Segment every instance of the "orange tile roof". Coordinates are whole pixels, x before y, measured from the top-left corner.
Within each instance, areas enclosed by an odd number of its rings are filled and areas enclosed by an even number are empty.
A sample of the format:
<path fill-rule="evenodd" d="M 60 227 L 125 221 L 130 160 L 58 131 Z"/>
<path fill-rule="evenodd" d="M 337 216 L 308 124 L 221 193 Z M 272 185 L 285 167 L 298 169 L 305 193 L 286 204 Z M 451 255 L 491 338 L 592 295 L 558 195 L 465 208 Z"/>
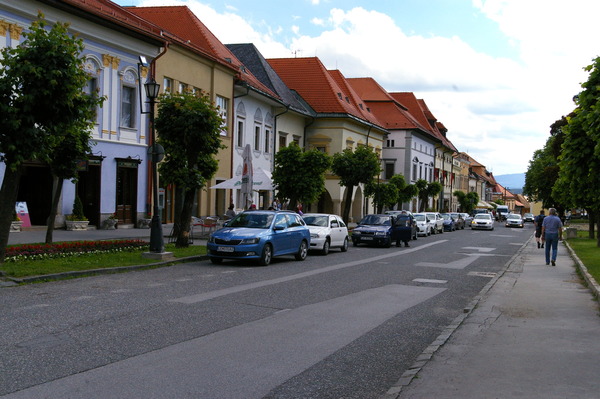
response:
<path fill-rule="evenodd" d="M 423 133 L 429 135 L 439 141 L 437 137 L 431 134 L 430 130 L 423 126 L 409 113 L 407 108 L 396 100 L 382 87 L 372 78 L 348 78 L 347 80 L 352 86 L 358 94 L 387 129 L 418 129 Z"/>
<path fill-rule="evenodd" d="M 175 35 L 191 46 L 198 48 L 221 62 L 221 63 L 230 65 L 238 71 L 238 78 L 247 83 L 252 87 L 278 100 L 278 96 L 262 83 L 253 75 L 245 69 L 241 61 L 222 43 L 217 38 L 200 20 L 187 6 L 160 6 L 158 7 L 128 7 L 131 12 L 160 26 L 169 32 Z"/>
<path fill-rule="evenodd" d="M 327 69 L 317 57 L 307 57 L 305 58 L 290 58 L 268 59 L 268 62 L 289 88 L 293 89 L 318 113 L 324 113 L 347 114 L 378 126 L 382 128 L 382 123 L 371 113 L 367 110 L 359 96 L 348 83 L 342 73 L 337 70 L 331 71 Z"/>

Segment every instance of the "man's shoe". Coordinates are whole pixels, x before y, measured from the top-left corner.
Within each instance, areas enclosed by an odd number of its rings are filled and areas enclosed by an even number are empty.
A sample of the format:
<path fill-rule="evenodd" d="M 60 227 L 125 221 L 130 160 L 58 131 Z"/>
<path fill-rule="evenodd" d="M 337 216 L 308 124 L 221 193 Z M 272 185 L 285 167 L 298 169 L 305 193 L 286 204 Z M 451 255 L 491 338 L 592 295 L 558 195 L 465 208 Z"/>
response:
<path fill-rule="evenodd" d="M 546 263 L 546 265 L 549 265 L 549 263 Z"/>
<path fill-rule="evenodd" d="M 544 248 L 544 244 L 542 242 L 541 247 L 542 248 Z"/>
<path fill-rule="evenodd" d="M 537 246 L 538 250 L 541 246 L 541 245 L 538 241 Z"/>
<path fill-rule="evenodd" d="M 551 261 L 552 265 L 552 266 L 556 266 L 555 261 L 553 260 Z"/>
<path fill-rule="evenodd" d="M 409 247 L 410 245 L 407 243 L 405 243 L 405 247 Z"/>

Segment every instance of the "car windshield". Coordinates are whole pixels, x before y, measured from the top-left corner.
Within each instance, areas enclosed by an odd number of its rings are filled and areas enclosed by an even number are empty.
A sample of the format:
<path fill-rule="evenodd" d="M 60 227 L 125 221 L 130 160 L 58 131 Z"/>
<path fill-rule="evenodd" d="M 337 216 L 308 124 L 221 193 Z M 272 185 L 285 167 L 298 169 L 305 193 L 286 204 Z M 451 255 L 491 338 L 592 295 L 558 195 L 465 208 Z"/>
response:
<path fill-rule="evenodd" d="M 325 215 L 304 215 L 303 218 L 307 225 L 312 226 L 327 227 L 328 223 L 329 217 Z"/>
<path fill-rule="evenodd" d="M 483 220 L 491 220 L 491 217 L 487 214 L 476 214 L 474 217 L 474 219 Z"/>
<path fill-rule="evenodd" d="M 361 220 L 359 224 L 362 225 L 391 225 L 390 216 L 376 215 L 367 215 Z"/>
<path fill-rule="evenodd" d="M 448 214 L 442 214 L 442 218 L 445 220 L 450 220 L 451 216 Z"/>
<path fill-rule="evenodd" d="M 528 217 L 533 217 L 533 214 L 531 213 L 527 213 L 523 216 Z"/>
<path fill-rule="evenodd" d="M 234 217 L 227 225 L 227 227 L 241 227 L 252 228 L 265 229 L 269 228 L 273 219 L 273 214 L 268 214 L 260 213 L 254 212 L 247 212 L 241 213 Z"/>
<path fill-rule="evenodd" d="M 521 218 L 520 215 L 515 214 L 511 214 L 510 216 L 509 214 L 507 218 L 510 219 L 517 219 L 517 220 Z"/>
<path fill-rule="evenodd" d="M 418 215 L 414 215 L 415 219 L 415 220 L 420 221 L 426 221 L 426 216 L 424 215 L 416 214 Z"/>

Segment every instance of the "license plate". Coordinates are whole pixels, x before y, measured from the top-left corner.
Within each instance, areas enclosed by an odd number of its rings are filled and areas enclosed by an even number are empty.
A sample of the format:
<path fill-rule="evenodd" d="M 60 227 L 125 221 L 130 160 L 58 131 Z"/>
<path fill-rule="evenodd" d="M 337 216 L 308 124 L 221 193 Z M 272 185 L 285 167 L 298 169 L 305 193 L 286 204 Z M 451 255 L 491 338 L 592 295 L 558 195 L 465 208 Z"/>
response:
<path fill-rule="evenodd" d="M 375 238 L 371 237 L 361 237 L 361 240 L 372 240 Z"/>
<path fill-rule="evenodd" d="M 234 252 L 234 247 L 225 247 L 219 246 L 217 249 L 218 252 Z"/>

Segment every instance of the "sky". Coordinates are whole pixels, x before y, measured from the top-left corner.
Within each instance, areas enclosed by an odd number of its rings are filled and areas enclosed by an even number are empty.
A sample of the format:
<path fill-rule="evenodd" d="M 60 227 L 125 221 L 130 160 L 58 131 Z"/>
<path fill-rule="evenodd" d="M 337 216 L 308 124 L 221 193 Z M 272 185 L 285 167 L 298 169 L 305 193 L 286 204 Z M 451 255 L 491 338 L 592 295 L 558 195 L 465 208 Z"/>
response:
<path fill-rule="evenodd" d="M 347 78 L 372 77 L 389 92 L 409 91 L 425 101 L 434 115 L 448 130 L 447 136 L 459 151 L 468 153 L 496 176 L 526 172 L 534 151 L 543 147 L 549 135 L 550 125 L 575 109 L 573 99 L 589 76 L 584 70 L 600 53 L 598 45 L 597 18 L 600 13 L 600 0 L 411 0 L 236 0 L 214 1 L 186 0 L 116 0 L 119 5 L 151 6 L 162 5 L 187 5 L 223 44 L 253 43 L 265 58 L 298 57 L 318 57 L 328 69 L 338 69 Z"/>

